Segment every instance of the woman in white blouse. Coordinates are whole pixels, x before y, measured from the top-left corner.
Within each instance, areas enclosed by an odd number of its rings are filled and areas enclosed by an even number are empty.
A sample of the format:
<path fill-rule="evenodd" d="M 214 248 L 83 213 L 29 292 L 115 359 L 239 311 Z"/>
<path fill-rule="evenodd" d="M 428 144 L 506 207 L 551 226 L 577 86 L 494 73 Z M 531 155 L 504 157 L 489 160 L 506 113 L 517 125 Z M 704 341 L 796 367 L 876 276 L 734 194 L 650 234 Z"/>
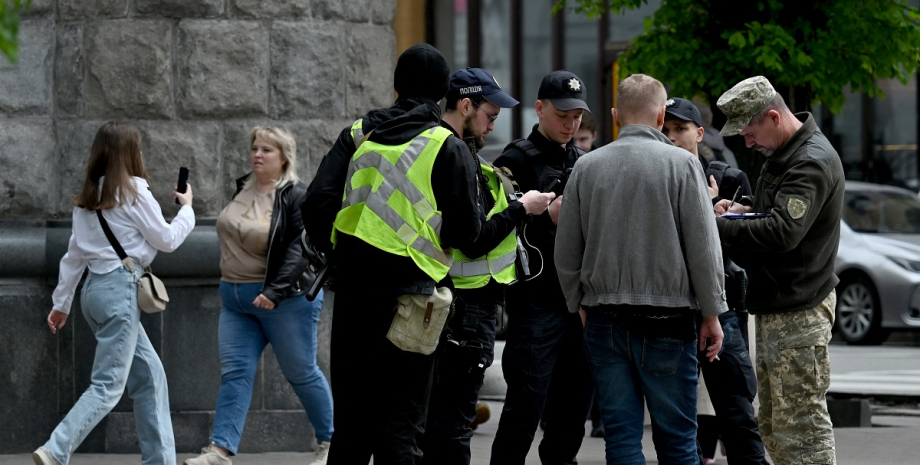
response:
<path fill-rule="evenodd" d="M 168 253 L 179 247 L 195 226 L 191 184 L 185 194 L 172 192 L 182 205 L 172 224 L 165 222 L 160 206 L 149 191 L 141 149 L 140 132 L 130 124 L 109 121 L 99 129 L 94 140 L 81 193 L 74 199 L 73 230 L 67 252 L 61 260 L 58 284 L 53 293 L 53 307 L 46 320 L 52 333 L 57 333 L 67 321 L 76 287 L 87 267 L 89 273 L 82 290 L 81 305 L 84 316 L 97 340 L 97 344 L 90 385 L 51 435 L 50 439 L 32 454 L 36 465 L 67 465 L 73 452 L 93 429 L 116 405 L 126 388 L 134 401 L 137 435 L 145 464 L 175 465 L 175 449 L 164 368 L 140 322 L 140 311 L 137 306 L 137 282 L 143 268 L 150 265 L 159 249 Z M 123 263 L 104 233 L 96 210 L 101 210 L 112 232 L 128 256 Z"/>

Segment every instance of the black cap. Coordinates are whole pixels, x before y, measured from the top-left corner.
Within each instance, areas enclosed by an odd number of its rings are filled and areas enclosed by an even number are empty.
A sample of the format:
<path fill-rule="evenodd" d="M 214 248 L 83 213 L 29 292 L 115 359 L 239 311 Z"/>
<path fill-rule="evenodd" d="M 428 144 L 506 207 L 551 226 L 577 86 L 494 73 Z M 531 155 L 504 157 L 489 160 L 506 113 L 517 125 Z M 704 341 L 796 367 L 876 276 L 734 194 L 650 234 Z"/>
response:
<path fill-rule="evenodd" d="M 455 73 L 450 80 L 450 89 L 448 92 L 448 97 L 455 97 L 458 99 L 467 98 L 475 96 L 481 96 L 488 101 L 501 108 L 510 108 L 516 106 L 519 102 L 503 91 L 498 83 L 492 75 L 486 71 L 480 68 L 466 68 Z"/>
<path fill-rule="evenodd" d="M 450 68 L 443 54 L 435 47 L 426 43 L 420 43 L 409 48 L 399 56 L 394 74 L 394 88 L 401 98 L 422 97 L 437 101 L 443 98 L 448 91 L 450 72 Z"/>
<path fill-rule="evenodd" d="M 690 121 L 694 123 L 699 127 L 703 126 L 701 113 L 697 107 L 690 101 L 682 98 L 669 98 L 666 102 L 666 114 L 685 121 Z"/>
<path fill-rule="evenodd" d="M 549 99 L 558 110 L 567 111 L 577 109 L 582 109 L 590 113 L 586 100 L 586 90 L 583 81 L 574 74 L 566 70 L 557 70 L 545 76 L 539 88 L 538 95 L 538 99 Z"/>

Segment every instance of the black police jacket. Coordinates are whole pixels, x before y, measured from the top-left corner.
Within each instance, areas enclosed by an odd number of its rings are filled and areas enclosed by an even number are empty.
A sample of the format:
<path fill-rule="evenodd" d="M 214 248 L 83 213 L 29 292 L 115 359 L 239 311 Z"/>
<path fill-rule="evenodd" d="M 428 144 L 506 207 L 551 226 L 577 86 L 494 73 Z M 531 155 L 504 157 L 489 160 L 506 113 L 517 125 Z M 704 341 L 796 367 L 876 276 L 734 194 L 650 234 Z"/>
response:
<path fill-rule="evenodd" d="M 738 194 L 736 202 L 743 202 L 742 198 L 750 198 L 752 191 L 749 179 L 745 173 L 739 169 L 728 166 L 727 163 L 719 161 L 713 162 L 708 162 L 701 155 L 699 158 L 706 176 L 705 183 L 709 187 L 709 175 L 713 174 L 718 184 L 718 195 L 712 201 L 714 205 L 723 199 L 733 200 L 736 191 Z M 721 177 L 716 175 L 719 170 L 717 167 L 725 167 Z"/>
<path fill-rule="evenodd" d="M 543 214 L 530 217 L 522 233 L 522 241 L 539 249 L 542 259 L 542 272 L 536 277 L 527 282 L 521 279 L 507 289 L 506 299 L 509 309 L 537 304 L 541 307 L 556 309 L 561 312 L 567 312 L 567 307 L 555 267 L 554 254 L 556 226 L 552 221 L 547 210 Z M 510 144 L 495 161 L 494 166 L 509 168 L 522 193 L 532 190 L 545 191 L 557 179 L 562 177 L 568 168 L 573 167 L 575 162 L 584 152 L 577 148 L 572 140 L 564 147 L 549 140 L 540 133 L 535 125 L 528 139 L 540 153 L 529 155 L 516 146 Z M 564 183 L 557 183 L 553 189 L 559 196 L 563 193 Z M 531 269 L 532 274 L 540 270 Z"/>
<path fill-rule="evenodd" d="M 357 292 L 366 297 L 393 297 L 404 294 L 432 294 L 437 283 L 415 265 L 411 258 L 388 253 L 346 234 L 339 234 L 334 254 L 335 265 L 332 288 L 337 291 Z M 464 249 L 474 243 L 481 231 L 480 212 L 477 196 L 476 175 L 477 167 L 469 150 L 464 143 L 455 137 L 448 137 L 436 157 L 432 171 L 432 186 L 435 200 L 442 216 L 441 246 Z M 315 247 L 324 252 L 332 251 L 331 234 L 335 217 L 342 207 L 342 200 L 349 163 L 356 150 L 349 125 L 340 132 L 338 139 L 322 161 L 301 205 L 306 231 Z M 363 117 L 362 129 L 365 135 L 371 132 L 368 140 L 386 145 L 400 145 L 440 123 L 440 110 L 436 102 L 421 98 L 397 99 L 392 107 L 372 111 Z M 450 278 L 446 277 L 439 285 L 450 286 Z"/>
<path fill-rule="evenodd" d="M 289 297 L 303 295 L 313 282 L 314 276 L 307 269 L 307 261 L 302 256 L 300 239 L 303 228 L 300 206 L 306 195 L 306 185 L 298 181 L 288 183 L 276 190 L 274 200 L 270 227 L 265 279 L 264 277 L 261 293 L 277 306 L 283 300 Z M 235 198 L 242 189 L 245 182 L 251 173 L 236 180 L 237 189 L 233 196 Z"/>

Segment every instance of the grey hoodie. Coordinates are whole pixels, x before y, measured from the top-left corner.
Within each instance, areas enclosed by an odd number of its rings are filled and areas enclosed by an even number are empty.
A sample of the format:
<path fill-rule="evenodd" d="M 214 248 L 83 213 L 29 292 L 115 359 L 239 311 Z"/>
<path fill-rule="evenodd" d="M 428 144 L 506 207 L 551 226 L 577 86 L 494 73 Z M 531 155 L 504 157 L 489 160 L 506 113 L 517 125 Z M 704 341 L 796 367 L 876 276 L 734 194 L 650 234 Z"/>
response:
<path fill-rule="evenodd" d="M 657 129 L 643 125 L 628 125 L 621 129 L 618 140 L 579 158 L 565 190 L 555 244 L 556 266 L 569 311 L 577 312 L 580 306 L 623 304 L 678 308 L 682 307 L 699 308 L 704 316 L 715 316 L 727 310 L 721 252 L 712 205 L 705 187 L 700 163 L 692 153 L 676 147 Z"/>

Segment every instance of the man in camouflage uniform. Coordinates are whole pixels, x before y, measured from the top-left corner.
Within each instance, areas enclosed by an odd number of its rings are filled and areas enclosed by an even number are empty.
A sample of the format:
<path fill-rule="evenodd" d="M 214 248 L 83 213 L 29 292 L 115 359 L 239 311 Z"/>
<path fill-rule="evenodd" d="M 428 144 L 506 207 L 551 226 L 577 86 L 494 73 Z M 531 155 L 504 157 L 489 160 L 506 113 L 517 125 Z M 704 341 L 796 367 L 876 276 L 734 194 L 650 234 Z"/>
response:
<path fill-rule="evenodd" d="M 836 298 L 834 289 L 839 280 L 833 271 L 838 247 L 844 188 L 844 175 L 838 154 L 818 128 L 810 112 L 793 114 L 766 78 L 758 76 L 740 82 L 721 96 L 716 104 L 729 118 L 721 132 L 723 136 L 742 135 L 748 147 L 767 156 L 752 197 L 744 197 L 731 208 L 732 213 L 770 213 L 769 217 L 743 220 L 716 218 L 721 239 L 731 258 L 746 269 L 750 277 L 746 301 L 750 312 L 756 316 L 757 374 L 760 397 L 759 423 L 764 444 L 775 464 L 836 464 L 834 438 L 825 396 L 831 379 L 827 346 L 831 336 Z M 714 206 L 718 216 L 726 211 L 730 201 L 724 200 Z"/>

